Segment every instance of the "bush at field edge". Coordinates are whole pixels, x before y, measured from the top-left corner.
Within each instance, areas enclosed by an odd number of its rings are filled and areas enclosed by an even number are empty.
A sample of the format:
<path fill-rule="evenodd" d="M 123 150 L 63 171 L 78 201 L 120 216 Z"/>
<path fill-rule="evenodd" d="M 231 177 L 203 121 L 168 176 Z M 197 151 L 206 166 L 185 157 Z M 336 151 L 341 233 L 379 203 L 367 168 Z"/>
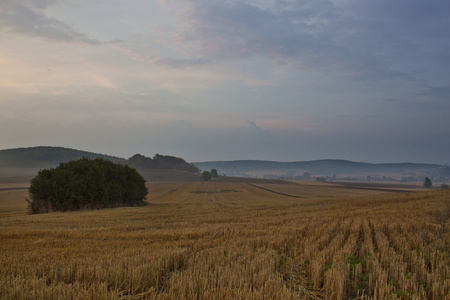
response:
<path fill-rule="evenodd" d="M 83 209 L 97 209 L 109 207 L 132 206 L 139 206 L 144 204 L 144 199 L 148 192 L 146 187 L 144 178 L 133 168 L 107 160 L 99 158 L 93 160 L 88 158 L 83 158 L 78 160 L 62 163 L 58 167 L 51 169 L 44 169 L 39 171 L 38 175 L 31 180 L 29 191 L 30 199 L 27 199 L 28 203 L 29 213 L 34 214 L 55 211 L 71 211 Z"/>

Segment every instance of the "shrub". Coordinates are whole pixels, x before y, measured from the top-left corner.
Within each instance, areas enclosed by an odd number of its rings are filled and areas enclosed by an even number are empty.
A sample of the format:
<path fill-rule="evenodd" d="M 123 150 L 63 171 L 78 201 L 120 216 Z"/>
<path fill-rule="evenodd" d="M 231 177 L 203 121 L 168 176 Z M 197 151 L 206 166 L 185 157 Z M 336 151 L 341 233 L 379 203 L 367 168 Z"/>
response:
<path fill-rule="evenodd" d="M 117 164 L 105 159 L 98 158 L 93 160 L 87 158 L 83 158 L 78 160 L 62 163 L 57 167 L 53 169 L 44 169 L 40 171 L 37 176 L 32 179 L 29 190 L 30 200 L 28 198 L 29 208 L 29 212 L 33 214 L 52 211 L 70 211 L 88 208 L 92 209 L 96 209 L 108 207 L 129 206 L 138 206 L 144 204 L 144 198 L 148 192 L 146 188 L 144 178 L 134 169 L 126 165 Z"/>
<path fill-rule="evenodd" d="M 425 188 L 431 188 L 432 186 L 432 182 L 430 178 L 428 177 L 427 176 L 424 180 L 423 185 Z"/>
<path fill-rule="evenodd" d="M 212 177 L 210 172 L 208 171 L 203 171 L 202 174 L 202 178 L 203 176 L 204 181 L 210 181 Z"/>
<path fill-rule="evenodd" d="M 210 172 L 211 177 L 214 178 L 215 178 L 219 177 L 217 169 L 212 169 Z"/>

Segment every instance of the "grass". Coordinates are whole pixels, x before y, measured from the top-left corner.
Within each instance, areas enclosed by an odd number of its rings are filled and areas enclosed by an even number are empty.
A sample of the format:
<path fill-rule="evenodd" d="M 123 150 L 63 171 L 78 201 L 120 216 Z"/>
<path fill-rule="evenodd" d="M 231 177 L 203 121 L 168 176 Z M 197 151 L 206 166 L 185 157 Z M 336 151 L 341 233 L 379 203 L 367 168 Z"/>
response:
<path fill-rule="evenodd" d="M 111 209 L 37 215 L 27 215 L 25 190 L 0 190 L 0 299 L 368 299 L 450 299 L 450 221 L 447 214 L 440 213 L 448 207 L 450 194 L 449 190 L 395 194 L 371 190 L 355 190 L 329 186 L 325 191 L 318 186 L 262 184 L 255 186 L 244 183 L 188 182 L 182 183 L 149 183 L 148 205 L 143 207 Z M 282 194 L 296 195 L 304 198 L 287 197 Z"/>

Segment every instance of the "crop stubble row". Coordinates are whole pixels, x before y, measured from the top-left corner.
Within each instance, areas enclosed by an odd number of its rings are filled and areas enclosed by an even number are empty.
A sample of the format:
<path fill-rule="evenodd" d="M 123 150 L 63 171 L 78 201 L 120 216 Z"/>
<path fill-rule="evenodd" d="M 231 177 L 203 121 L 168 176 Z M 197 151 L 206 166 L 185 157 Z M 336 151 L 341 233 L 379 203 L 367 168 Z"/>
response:
<path fill-rule="evenodd" d="M 9 214 L 0 218 L 0 298 L 15 299 L 265 299 L 450 299 L 450 243 L 449 230 L 450 194 L 446 191 L 333 198 L 320 198 L 298 199 L 275 194 L 243 183 L 191 183 L 149 184 L 149 206 L 142 207 L 41 215 Z M 25 206 L 16 209 L 26 211 Z"/>

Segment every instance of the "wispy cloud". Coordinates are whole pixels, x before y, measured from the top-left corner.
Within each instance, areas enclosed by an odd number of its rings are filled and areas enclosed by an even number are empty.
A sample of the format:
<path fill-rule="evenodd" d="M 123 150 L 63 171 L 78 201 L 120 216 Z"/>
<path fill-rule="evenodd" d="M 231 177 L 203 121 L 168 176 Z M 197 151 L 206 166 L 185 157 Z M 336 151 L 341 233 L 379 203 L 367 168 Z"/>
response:
<path fill-rule="evenodd" d="M 433 98 L 444 99 L 448 102 L 450 101 L 450 85 L 445 85 L 443 86 L 427 86 L 425 92 L 423 92 L 423 95 L 429 97 Z"/>
<path fill-rule="evenodd" d="M 90 38 L 69 25 L 55 18 L 46 16 L 45 9 L 57 2 L 49 0 L 27 1 L 3 0 L 0 4 L 0 29 L 2 33 L 17 34 L 21 34 L 45 39 L 58 42 L 75 43 L 81 43 L 91 45 L 100 45 L 101 41 Z"/>
<path fill-rule="evenodd" d="M 403 65 L 411 59 L 434 61 L 433 58 L 423 58 L 422 53 L 440 53 L 440 59 L 450 61 L 449 45 L 448 41 L 438 49 L 431 46 L 430 42 L 444 39 L 450 26 L 449 3 L 441 0 L 400 2 L 384 1 L 334 1 L 324 0 L 316 1 L 304 0 L 282 1 L 249 1 L 189 0 L 188 8 L 182 15 L 182 30 L 176 33 L 179 43 L 192 54 L 202 54 L 207 60 L 220 60 L 241 59 L 258 56 L 266 58 L 277 64 L 296 69 L 311 70 L 343 71 L 351 75 L 365 76 L 382 78 L 393 77 L 412 78 L 408 68 Z M 437 13 L 440 17 L 436 20 Z"/>

